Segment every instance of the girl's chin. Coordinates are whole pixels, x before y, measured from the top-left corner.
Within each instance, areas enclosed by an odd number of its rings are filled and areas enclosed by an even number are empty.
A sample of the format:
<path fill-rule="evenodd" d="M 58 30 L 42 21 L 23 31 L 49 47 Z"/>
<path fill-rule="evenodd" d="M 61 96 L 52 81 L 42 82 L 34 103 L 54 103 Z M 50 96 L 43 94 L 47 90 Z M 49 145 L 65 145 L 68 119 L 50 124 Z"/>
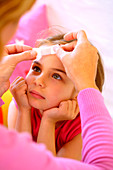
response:
<path fill-rule="evenodd" d="M 44 111 L 57 107 L 58 106 L 46 106 L 39 104 L 33 103 L 29 103 L 31 106 L 32 107 L 37 109 L 43 112 Z"/>
<path fill-rule="evenodd" d="M 34 103 L 30 102 L 28 103 L 32 106 L 31 107 L 41 110 L 47 110 L 48 108 L 43 105 L 39 104 L 40 103 L 36 103 L 32 102 Z"/>
<path fill-rule="evenodd" d="M 57 107 L 58 107 L 58 104 L 56 107 L 56 103 L 52 104 L 54 105 L 49 105 L 49 107 L 46 103 L 31 101 L 33 100 L 30 101 L 29 99 L 29 105 L 30 103 L 31 107 L 44 111 Z"/>

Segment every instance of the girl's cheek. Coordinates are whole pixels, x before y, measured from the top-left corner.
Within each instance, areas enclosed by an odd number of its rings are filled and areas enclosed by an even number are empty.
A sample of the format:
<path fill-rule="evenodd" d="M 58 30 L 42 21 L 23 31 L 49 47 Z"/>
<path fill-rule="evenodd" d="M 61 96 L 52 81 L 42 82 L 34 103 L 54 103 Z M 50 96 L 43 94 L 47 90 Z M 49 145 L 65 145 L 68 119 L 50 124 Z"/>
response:
<path fill-rule="evenodd" d="M 33 76 L 28 76 L 25 78 L 27 85 L 28 83 L 28 85 L 33 83 L 33 78 L 34 80 Z"/>

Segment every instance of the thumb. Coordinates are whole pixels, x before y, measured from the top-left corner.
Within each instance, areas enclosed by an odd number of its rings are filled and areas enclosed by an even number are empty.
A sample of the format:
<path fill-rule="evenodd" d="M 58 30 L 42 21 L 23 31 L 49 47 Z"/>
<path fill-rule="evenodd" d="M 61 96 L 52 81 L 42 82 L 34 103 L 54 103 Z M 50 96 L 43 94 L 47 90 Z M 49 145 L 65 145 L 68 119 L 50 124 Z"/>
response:
<path fill-rule="evenodd" d="M 60 46 L 55 48 L 54 47 L 54 52 L 55 50 L 56 54 L 59 58 L 61 60 L 67 55 L 71 53 L 69 52 L 64 51 Z"/>
<path fill-rule="evenodd" d="M 31 51 L 26 51 L 21 53 L 10 55 L 10 59 L 14 62 L 16 63 L 14 64 L 19 64 L 17 63 L 27 60 L 34 60 L 36 58 L 37 52 L 33 50 L 29 50 Z"/>

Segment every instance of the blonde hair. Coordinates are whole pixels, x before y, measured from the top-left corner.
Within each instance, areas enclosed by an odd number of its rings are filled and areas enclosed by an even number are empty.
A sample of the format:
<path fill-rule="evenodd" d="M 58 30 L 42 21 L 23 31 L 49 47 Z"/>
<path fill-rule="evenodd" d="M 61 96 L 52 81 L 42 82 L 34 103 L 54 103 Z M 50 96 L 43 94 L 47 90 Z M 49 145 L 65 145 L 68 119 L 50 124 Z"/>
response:
<path fill-rule="evenodd" d="M 59 45 L 62 44 L 66 44 L 72 41 L 65 41 L 63 37 L 64 37 L 64 34 L 60 34 L 50 37 L 46 38 L 48 39 L 42 39 L 38 40 L 38 44 L 37 47 L 39 47 L 43 45 L 48 44 L 52 45 L 59 44 Z M 96 84 L 100 91 L 101 92 L 102 92 L 102 88 L 104 83 L 104 70 L 100 54 L 99 55 L 99 51 L 98 54 L 99 58 L 97 68 L 97 72 L 95 80 Z"/>
<path fill-rule="evenodd" d="M 29 10 L 36 0 L 0 0 L 0 35 L 2 30 L 8 23 L 13 22 L 18 22 L 21 16 L 28 10 Z M 1 34 L 0 37 L 0 54 L 2 50 Z"/>
<path fill-rule="evenodd" d="M 10 22 L 17 21 L 18 21 L 18 20 L 26 11 L 30 9 L 33 4 L 36 0 L 0 0 L 0 29 L 1 29 Z"/>

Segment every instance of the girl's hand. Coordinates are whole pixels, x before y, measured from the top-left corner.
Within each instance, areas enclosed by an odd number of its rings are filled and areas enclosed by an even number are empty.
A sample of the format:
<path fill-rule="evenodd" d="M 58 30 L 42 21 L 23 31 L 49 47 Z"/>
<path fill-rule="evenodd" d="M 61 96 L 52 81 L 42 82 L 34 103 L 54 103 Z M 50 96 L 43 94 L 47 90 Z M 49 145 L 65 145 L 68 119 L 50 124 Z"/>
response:
<path fill-rule="evenodd" d="M 27 110 L 31 109 L 31 107 L 28 102 L 27 93 L 27 85 L 23 77 L 17 77 L 13 82 L 10 87 L 10 90 L 16 101 L 20 110 L 23 109 L 25 110 L 26 108 Z"/>
<path fill-rule="evenodd" d="M 50 121 L 54 123 L 58 122 L 59 121 L 67 120 L 71 120 L 75 118 L 77 115 L 79 111 L 79 109 L 76 101 L 74 100 L 69 100 L 61 102 L 58 108 L 57 107 L 55 108 L 50 109 L 43 112 L 43 117 L 44 117 Z"/>
<path fill-rule="evenodd" d="M 10 85 L 9 79 L 17 64 L 22 61 L 28 60 L 32 60 L 36 58 L 37 53 L 34 51 L 32 51 L 32 47 L 31 47 L 24 45 L 18 45 L 14 44 L 12 45 L 8 45 L 4 47 L 3 57 L 1 61 L 0 62 L 0 97 L 7 91 Z"/>
<path fill-rule="evenodd" d="M 65 45 L 60 46 L 62 47 L 56 49 L 57 55 L 61 60 L 65 68 L 67 74 L 70 79 L 74 82 L 76 90 L 79 92 L 81 90 L 87 88 L 94 88 L 98 89 L 95 83 L 95 80 L 97 69 L 98 58 L 97 49 L 93 46 L 91 44 L 88 40 L 86 35 L 84 31 L 81 31 L 77 32 L 72 32 L 65 35 L 64 39 L 68 41 L 71 40 L 76 39 L 78 40 Z"/>

